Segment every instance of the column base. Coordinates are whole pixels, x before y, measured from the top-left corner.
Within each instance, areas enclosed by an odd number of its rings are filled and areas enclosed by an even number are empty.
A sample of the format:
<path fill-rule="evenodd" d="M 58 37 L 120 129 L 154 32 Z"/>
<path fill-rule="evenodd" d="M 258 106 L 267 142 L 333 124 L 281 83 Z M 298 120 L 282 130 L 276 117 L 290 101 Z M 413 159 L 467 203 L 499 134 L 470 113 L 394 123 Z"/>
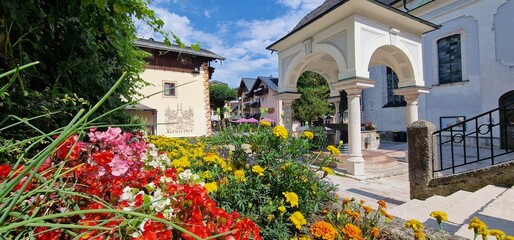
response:
<path fill-rule="evenodd" d="M 362 155 L 354 156 L 350 155 L 346 162 L 347 168 L 347 173 L 354 176 L 364 176 L 364 165 L 365 161 L 362 157 Z"/>

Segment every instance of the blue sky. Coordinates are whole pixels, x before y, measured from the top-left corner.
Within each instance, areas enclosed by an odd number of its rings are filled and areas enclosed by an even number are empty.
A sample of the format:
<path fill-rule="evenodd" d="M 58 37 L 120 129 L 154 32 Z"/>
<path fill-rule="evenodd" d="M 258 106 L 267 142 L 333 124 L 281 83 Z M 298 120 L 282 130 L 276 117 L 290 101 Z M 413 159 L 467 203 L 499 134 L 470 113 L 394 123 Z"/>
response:
<path fill-rule="evenodd" d="M 164 30 L 171 31 L 180 37 L 186 44 L 200 42 L 201 47 L 214 52 L 226 58 L 222 63 L 210 63 L 216 69 L 212 79 L 228 83 L 232 87 L 238 87 L 241 77 L 278 76 L 278 58 L 276 53 L 272 53 L 265 48 L 286 34 L 308 13 L 321 4 L 325 0 L 153 0 L 149 7 L 154 10 L 157 16 L 165 22 Z M 153 37 L 157 40 L 162 40 L 162 37 L 156 36 L 141 26 L 138 31 L 139 36 L 145 38 Z"/>

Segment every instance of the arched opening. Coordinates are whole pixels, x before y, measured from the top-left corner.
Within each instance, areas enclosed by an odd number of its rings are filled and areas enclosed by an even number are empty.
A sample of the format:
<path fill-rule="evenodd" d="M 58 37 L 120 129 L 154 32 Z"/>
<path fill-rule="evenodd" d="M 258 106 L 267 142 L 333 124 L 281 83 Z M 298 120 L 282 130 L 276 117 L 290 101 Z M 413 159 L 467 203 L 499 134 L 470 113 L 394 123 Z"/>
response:
<path fill-rule="evenodd" d="M 499 98 L 500 114 L 500 123 L 502 123 L 500 126 L 500 132 L 501 148 L 503 149 L 514 150 L 514 90 L 513 90 L 506 93 Z"/>

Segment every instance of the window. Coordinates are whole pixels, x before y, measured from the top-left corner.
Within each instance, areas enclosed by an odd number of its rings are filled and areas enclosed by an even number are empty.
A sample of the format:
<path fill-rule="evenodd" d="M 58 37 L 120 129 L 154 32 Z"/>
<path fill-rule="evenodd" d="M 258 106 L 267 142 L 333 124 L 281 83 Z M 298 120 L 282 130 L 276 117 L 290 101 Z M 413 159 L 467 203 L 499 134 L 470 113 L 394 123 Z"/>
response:
<path fill-rule="evenodd" d="M 437 55 L 438 63 L 438 68 L 439 84 L 444 84 L 458 82 L 462 82 L 462 69 L 461 46 L 461 34 L 456 34 L 441 39 L 437 41 L 438 57 Z"/>
<path fill-rule="evenodd" d="M 404 96 L 394 94 L 394 89 L 397 89 L 399 80 L 396 74 L 391 68 L 387 67 L 387 80 L 386 78 L 387 84 L 386 88 L 387 92 L 387 102 L 385 106 L 383 107 L 393 107 L 406 106 L 406 100 L 405 102 Z"/>
<path fill-rule="evenodd" d="M 163 87 L 164 85 L 164 93 L 163 91 L 164 96 L 176 96 L 176 83 L 170 82 L 164 82 Z"/>

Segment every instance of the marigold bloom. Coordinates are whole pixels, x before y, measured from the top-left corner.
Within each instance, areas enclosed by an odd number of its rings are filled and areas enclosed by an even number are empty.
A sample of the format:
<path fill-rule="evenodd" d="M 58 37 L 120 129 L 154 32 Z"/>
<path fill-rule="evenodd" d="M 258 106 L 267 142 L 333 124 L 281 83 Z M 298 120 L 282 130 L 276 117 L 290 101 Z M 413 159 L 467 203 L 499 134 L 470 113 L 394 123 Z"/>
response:
<path fill-rule="evenodd" d="M 432 211 L 430 215 L 432 217 L 436 219 L 439 224 L 441 224 L 442 221 L 448 221 L 447 214 L 445 212 L 439 211 Z"/>
<path fill-rule="evenodd" d="M 473 229 L 476 235 L 477 234 L 482 234 L 488 232 L 488 230 L 487 225 L 478 218 L 476 217 L 474 217 L 470 222 L 468 229 Z"/>
<path fill-rule="evenodd" d="M 262 168 L 262 167 L 258 165 L 254 165 L 252 168 L 252 172 L 253 172 L 259 175 L 260 176 L 264 176 L 264 172 L 265 168 Z"/>
<path fill-rule="evenodd" d="M 424 228 L 424 225 L 422 223 L 415 219 L 411 219 L 406 222 L 405 228 L 409 228 L 415 230 L 415 231 Z"/>
<path fill-rule="evenodd" d="M 304 137 L 310 140 L 312 140 L 314 138 L 314 134 L 312 132 L 308 131 L 304 131 L 302 134 L 302 137 Z"/>
<path fill-rule="evenodd" d="M 378 228 L 377 227 L 373 227 L 370 232 L 371 236 L 373 236 L 375 238 L 379 238 L 380 236 L 380 232 Z"/>
<path fill-rule="evenodd" d="M 426 238 L 425 239 L 425 234 L 423 230 L 419 229 L 421 230 L 414 230 L 414 239 L 417 240 L 425 240 Z"/>
<path fill-rule="evenodd" d="M 505 235 L 506 234 L 502 231 L 497 229 L 493 229 L 489 230 L 490 235 L 495 237 L 497 239 L 504 239 Z"/>
<path fill-rule="evenodd" d="M 278 209 L 281 213 L 285 212 L 286 210 L 285 206 L 279 206 Z"/>
<path fill-rule="evenodd" d="M 274 135 L 281 138 L 282 140 L 286 140 L 288 137 L 288 132 L 286 128 L 282 126 L 279 125 L 279 126 L 274 127 L 273 130 L 272 129 Z"/>
<path fill-rule="evenodd" d="M 334 172 L 331 168 L 327 167 L 322 167 L 322 169 L 324 172 L 324 173 L 328 175 L 329 174 L 334 174 Z"/>
<path fill-rule="evenodd" d="M 289 219 L 297 229 L 301 229 L 302 226 L 307 224 L 307 222 L 302 213 L 298 211 L 295 211 L 289 218 Z"/>
<path fill-rule="evenodd" d="M 237 170 L 234 172 L 234 176 L 236 180 L 242 182 L 246 182 L 246 179 L 245 174 L 243 170 Z"/>
<path fill-rule="evenodd" d="M 209 182 L 211 183 L 207 183 L 203 186 L 206 188 L 207 192 L 214 192 L 218 190 L 218 186 L 217 182 Z"/>
<path fill-rule="evenodd" d="M 317 222 L 313 224 L 310 228 L 310 232 L 314 237 L 325 240 L 333 240 L 337 237 L 338 233 L 337 231 L 332 224 L 329 223 L 324 221 L 317 221 Z"/>
<path fill-rule="evenodd" d="M 267 121 L 260 121 L 260 126 L 267 127 L 271 127 L 271 122 Z"/>
<path fill-rule="evenodd" d="M 339 149 L 332 145 L 329 145 L 327 148 L 327 150 L 331 152 L 331 154 L 335 155 L 339 155 L 340 153 Z"/>
<path fill-rule="evenodd" d="M 284 192 L 282 193 L 286 199 L 286 202 L 290 203 L 291 207 L 299 206 L 298 205 L 298 197 L 296 193 L 292 192 Z"/>
<path fill-rule="evenodd" d="M 377 202 L 379 206 L 383 208 L 387 208 L 386 202 L 384 200 L 380 200 Z"/>
<path fill-rule="evenodd" d="M 346 238 L 344 239 L 353 238 L 362 238 L 361 233 L 362 235 L 361 229 L 355 225 L 351 224 L 352 223 L 347 223 L 344 227 L 342 231 Z"/>

